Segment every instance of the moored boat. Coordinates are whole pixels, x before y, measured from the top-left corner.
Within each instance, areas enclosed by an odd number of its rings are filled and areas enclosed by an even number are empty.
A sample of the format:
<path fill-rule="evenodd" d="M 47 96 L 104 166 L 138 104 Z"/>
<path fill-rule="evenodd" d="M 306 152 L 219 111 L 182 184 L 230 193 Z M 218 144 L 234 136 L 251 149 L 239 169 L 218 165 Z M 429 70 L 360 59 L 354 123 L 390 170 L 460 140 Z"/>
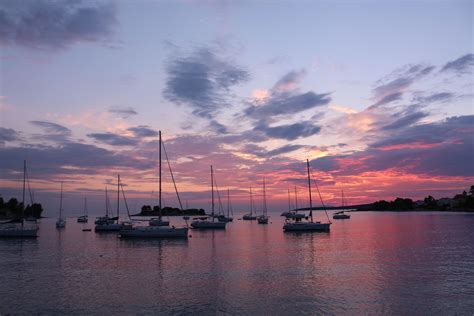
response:
<path fill-rule="evenodd" d="M 66 224 L 66 220 L 63 218 L 62 217 L 62 198 L 63 186 L 63 182 L 61 182 L 61 188 L 60 199 L 59 216 L 56 222 L 56 228 L 60 229 L 65 228 Z"/>
<path fill-rule="evenodd" d="M 256 220 L 257 218 L 256 214 L 254 214 L 254 205 L 253 200 L 252 189 L 250 186 L 250 213 L 243 215 L 242 219 L 245 220 Z"/>
<path fill-rule="evenodd" d="M 265 179 L 263 179 L 263 206 L 262 215 L 258 216 L 257 219 L 258 224 L 268 224 L 269 216 L 268 218 L 267 211 L 266 197 L 265 186 Z"/>

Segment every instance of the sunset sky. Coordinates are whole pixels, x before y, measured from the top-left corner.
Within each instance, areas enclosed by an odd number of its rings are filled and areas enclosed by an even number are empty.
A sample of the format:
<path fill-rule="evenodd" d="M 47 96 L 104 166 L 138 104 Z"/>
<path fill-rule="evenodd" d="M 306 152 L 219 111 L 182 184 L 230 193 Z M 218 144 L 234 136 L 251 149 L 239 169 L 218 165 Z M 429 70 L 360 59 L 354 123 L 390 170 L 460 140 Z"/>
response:
<path fill-rule="evenodd" d="M 455 194 L 474 184 L 474 108 L 473 1 L 154 1 L 8 1 L 0 1 L 0 192 L 4 199 L 21 196 L 23 159 L 27 159 L 34 199 L 44 205 L 46 217 L 57 213 L 60 182 L 64 182 L 66 215 L 81 213 L 83 197 L 88 196 L 90 212 L 103 213 L 104 187 L 115 190 L 116 174 L 120 173 L 133 209 L 146 203 L 156 204 L 158 143 L 157 131 L 161 130 L 182 199 L 192 207 L 209 208 L 210 164 L 214 166 L 218 187 L 230 190 L 235 209 L 244 210 L 248 204 L 248 187 L 255 187 L 257 206 L 261 208 L 261 186 L 265 177 L 270 212 L 287 209 L 287 190 L 298 186 L 300 205 L 306 204 L 305 160 L 309 159 L 325 202 L 334 205 L 340 203 L 342 188 L 349 204 L 401 197 L 419 199 L 431 194 L 438 198 Z M 165 205 L 178 206 L 169 173 L 164 169 Z"/>

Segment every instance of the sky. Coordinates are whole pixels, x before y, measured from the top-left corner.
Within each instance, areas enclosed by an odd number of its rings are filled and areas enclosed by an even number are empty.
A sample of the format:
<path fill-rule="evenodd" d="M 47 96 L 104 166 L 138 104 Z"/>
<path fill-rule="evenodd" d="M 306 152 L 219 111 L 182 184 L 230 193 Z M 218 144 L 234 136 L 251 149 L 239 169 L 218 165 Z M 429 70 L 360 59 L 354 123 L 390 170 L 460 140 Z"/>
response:
<path fill-rule="evenodd" d="M 86 1 L 0 1 L 0 193 L 4 199 L 22 196 L 23 160 L 27 160 L 29 178 L 34 201 L 43 203 L 47 217 L 58 212 L 60 182 L 64 183 L 65 214 L 73 215 L 82 212 L 84 196 L 88 198 L 91 213 L 103 213 L 105 201 L 105 188 L 116 190 L 116 176 L 120 173 L 130 208 L 134 211 L 144 204 L 157 205 L 158 130 L 162 130 L 165 147 L 181 198 L 189 207 L 210 208 L 210 164 L 214 167 L 216 180 L 225 209 L 227 188 L 235 210 L 247 210 L 249 203 L 249 187 L 253 188 L 257 208 L 261 210 L 263 178 L 266 182 L 269 210 L 276 212 L 288 209 L 288 189 L 293 203 L 295 186 L 300 206 L 308 204 L 304 162 L 309 159 L 313 176 L 327 205 L 340 205 L 342 189 L 349 205 L 399 197 L 421 199 L 430 194 L 438 198 L 454 195 L 474 185 L 473 1 Z M 163 171 L 165 205 L 178 206 L 169 171 L 166 167 Z"/>

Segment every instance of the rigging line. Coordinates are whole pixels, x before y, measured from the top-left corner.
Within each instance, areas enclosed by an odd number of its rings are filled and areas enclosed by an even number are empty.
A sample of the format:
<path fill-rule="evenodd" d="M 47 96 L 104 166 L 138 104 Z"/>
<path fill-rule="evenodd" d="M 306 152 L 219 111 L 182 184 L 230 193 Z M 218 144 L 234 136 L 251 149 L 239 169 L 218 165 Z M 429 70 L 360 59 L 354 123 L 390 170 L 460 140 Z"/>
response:
<path fill-rule="evenodd" d="M 215 176 L 216 175 L 213 175 L 214 179 L 214 183 L 216 188 L 219 204 L 219 213 L 220 215 L 222 211 L 223 216 L 224 214 L 225 216 L 224 211 L 220 195 L 217 183 Z"/>
<path fill-rule="evenodd" d="M 30 187 L 30 182 L 28 174 L 28 170 L 26 169 L 25 168 L 26 173 L 25 171 L 26 176 L 27 184 L 30 197 L 30 201 L 32 205 L 34 202 L 31 188 Z"/>
<path fill-rule="evenodd" d="M 128 216 L 130 221 L 132 221 L 128 206 L 127 200 L 124 193 L 123 185 L 121 182 L 120 185 L 121 189 L 125 204 L 127 211 Z M 120 219 L 117 219 L 117 223 L 119 220 Z"/>
<path fill-rule="evenodd" d="M 321 193 L 320 192 L 319 187 L 316 181 L 312 171 L 310 171 L 312 179 L 317 189 L 318 194 L 322 205 L 325 212 L 326 216 L 328 220 L 328 222 L 331 222 L 328 215 L 325 204 L 324 204 Z"/>
<path fill-rule="evenodd" d="M 183 210 L 182 202 L 181 201 L 177 187 L 174 177 L 169 160 L 165 146 L 163 139 L 161 143 L 162 144 L 165 155 L 169 169 L 170 173 L 174 186 L 177 197 L 181 210 Z"/>

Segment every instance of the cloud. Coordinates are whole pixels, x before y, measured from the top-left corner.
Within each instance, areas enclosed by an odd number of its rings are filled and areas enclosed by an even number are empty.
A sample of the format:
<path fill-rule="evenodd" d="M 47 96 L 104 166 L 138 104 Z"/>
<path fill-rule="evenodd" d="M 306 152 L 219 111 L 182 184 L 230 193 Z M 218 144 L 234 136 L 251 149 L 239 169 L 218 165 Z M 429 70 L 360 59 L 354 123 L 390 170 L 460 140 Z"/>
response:
<path fill-rule="evenodd" d="M 67 142 L 57 146 L 50 146 L 28 145 L 21 147 L 0 147 L 0 169 L 7 171 L 18 171 L 21 162 L 25 159 L 32 161 L 34 168 L 34 173 L 36 177 L 50 179 L 58 174 L 65 173 L 77 175 L 78 174 L 99 174 L 103 168 L 107 170 L 112 166 L 132 168 L 145 170 L 154 167 L 151 161 L 141 159 L 137 159 L 132 156 L 115 152 L 91 145 L 74 142 Z M 14 177 L 18 177 L 15 173 Z"/>
<path fill-rule="evenodd" d="M 417 111 L 418 112 L 404 113 L 403 113 L 402 117 L 401 117 L 397 119 L 393 122 L 382 127 L 383 130 L 388 130 L 399 129 L 408 126 L 412 125 L 417 122 L 423 118 L 427 117 L 429 114 L 425 112 Z"/>
<path fill-rule="evenodd" d="M 30 121 L 30 123 L 36 126 L 41 128 L 44 132 L 43 134 L 34 134 L 34 138 L 41 140 L 49 140 L 55 142 L 63 142 L 68 140 L 71 135 L 71 130 L 66 127 L 56 123 L 45 121 Z"/>
<path fill-rule="evenodd" d="M 92 134 L 87 134 L 88 137 L 92 138 L 98 142 L 114 146 L 133 146 L 138 144 L 138 140 L 135 138 L 124 136 L 119 135 L 111 133 L 90 133 Z"/>
<path fill-rule="evenodd" d="M 166 66 L 167 77 L 166 84 L 163 94 L 166 99 L 172 102 L 185 105 L 191 108 L 194 115 L 205 118 L 212 119 L 218 110 L 225 106 L 228 106 L 227 97 L 232 87 L 247 81 L 249 77 L 249 73 L 240 67 L 229 62 L 220 57 L 208 48 L 201 48 L 186 56 L 181 56 L 170 59 Z"/>
<path fill-rule="evenodd" d="M 245 110 L 245 114 L 249 117 L 256 119 L 267 119 L 273 116 L 293 114 L 316 107 L 328 104 L 331 100 L 328 93 L 321 94 L 317 94 L 311 91 L 299 94 L 290 94 L 288 93 L 272 95 L 263 105 L 250 106 Z"/>
<path fill-rule="evenodd" d="M 303 137 L 307 137 L 311 136 L 320 132 L 321 127 L 314 125 L 308 121 L 297 123 L 272 127 L 269 126 L 264 123 L 261 123 L 255 126 L 255 130 L 264 132 L 268 137 L 280 139 L 293 140 Z"/>
<path fill-rule="evenodd" d="M 109 112 L 117 115 L 124 119 L 129 117 L 133 115 L 137 115 L 138 113 L 134 108 L 130 107 L 113 107 L 108 110 L 108 112 Z"/>
<path fill-rule="evenodd" d="M 153 137 L 158 136 L 158 132 L 144 125 L 140 125 L 140 126 L 128 128 L 127 131 L 129 131 L 133 133 L 135 137 Z"/>
<path fill-rule="evenodd" d="M 440 71 L 442 72 L 446 72 L 450 71 L 455 73 L 460 74 L 468 73 L 472 71 L 471 69 L 474 65 L 474 54 L 470 53 L 463 56 L 455 60 L 449 62 L 444 65 Z"/>
<path fill-rule="evenodd" d="M 75 1 L 21 1 L 7 0 L 0 2 L 0 43 L 4 45 L 16 45 L 30 48 L 45 49 L 63 49 L 79 42 L 104 42 L 109 40 L 113 32 L 113 27 L 116 23 L 115 6 L 110 4 L 91 5 L 91 2 Z"/>
<path fill-rule="evenodd" d="M 289 144 L 276 148 L 272 150 L 268 150 L 263 147 L 253 144 L 246 144 L 242 149 L 241 151 L 247 154 L 249 154 L 262 158 L 269 158 L 283 154 L 284 154 L 295 151 L 302 148 L 306 147 L 307 146 L 294 144 Z"/>
<path fill-rule="evenodd" d="M 17 140 L 19 137 L 18 132 L 13 129 L 0 127 L 0 145 L 6 144 L 4 143 L 7 142 L 11 142 Z"/>
<path fill-rule="evenodd" d="M 400 100 L 405 90 L 411 86 L 416 81 L 431 73 L 435 67 L 421 64 L 417 64 L 415 65 L 407 65 L 395 71 L 389 75 L 377 81 L 376 86 L 373 90 L 374 98 L 376 101 L 371 107 L 373 108 L 396 100 Z"/>
<path fill-rule="evenodd" d="M 305 76 L 307 72 L 303 69 L 299 71 L 291 71 L 286 74 L 276 82 L 272 89 L 272 91 L 277 92 L 286 92 L 291 91 L 296 89 L 298 84 L 300 83 Z"/>

